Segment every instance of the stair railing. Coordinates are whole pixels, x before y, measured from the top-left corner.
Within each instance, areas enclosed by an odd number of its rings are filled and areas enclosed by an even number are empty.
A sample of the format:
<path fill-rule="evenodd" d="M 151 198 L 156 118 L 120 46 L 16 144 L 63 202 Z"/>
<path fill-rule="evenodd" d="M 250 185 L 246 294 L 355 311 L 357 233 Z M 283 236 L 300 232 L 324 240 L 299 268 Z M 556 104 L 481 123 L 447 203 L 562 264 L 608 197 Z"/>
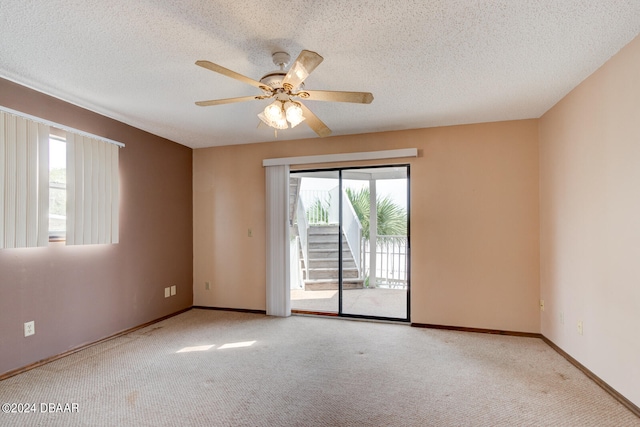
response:
<path fill-rule="evenodd" d="M 360 246 L 362 230 L 362 226 L 348 197 L 345 189 L 343 189 L 342 227 L 343 233 L 350 249 L 360 277 L 362 277 L 360 250 Z M 328 200 L 329 204 L 328 209 L 329 223 L 338 223 L 339 213 L 339 187 L 336 187 L 329 191 L 329 195 Z"/>
<path fill-rule="evenodd" d="M 304 277 L 309 278 L 308 269 L 309 260 L 308 255 L 308 242 L 309 224 L 307 220 L 306 212 L 302 198 L 298 199 L 297 213 L 296 211 L 297 219 L 298 233 L 300 240 L 301 247 L 304 261 Z"/>
<path fill-rule="evenodd" d="M 343 200 L 342 219 L 343 233 L 346 239 L 352 254 L 355 263 L 358 270 L 358 276 L 363 278 L 363 274 L 361 260 L 361 246 L 362 226 L 358 218 L 354 208 L 349 199 L 345 190 L 343 190 Z"/>

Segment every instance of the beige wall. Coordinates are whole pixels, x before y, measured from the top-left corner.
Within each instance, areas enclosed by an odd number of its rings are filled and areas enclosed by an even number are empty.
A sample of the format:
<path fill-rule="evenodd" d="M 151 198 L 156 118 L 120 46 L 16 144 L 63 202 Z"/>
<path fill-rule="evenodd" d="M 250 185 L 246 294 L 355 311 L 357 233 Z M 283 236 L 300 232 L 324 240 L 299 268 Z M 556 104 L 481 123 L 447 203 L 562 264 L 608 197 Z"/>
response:
<path fill-rule="evenodd" d="M 538 155 L 538 126 L 536 120 L 517 121 L 314 139 L 199 149 L 194 151 L 194 305 L 265 310 L 265 186 L 262 159 L 308 155 L 369 151 L 414 147 L 419 149 L 419 158 L 395 160 L 411 164 L 412 314 L 411 322 L 530 332 L 539 332 Z M 204 281 L 211 281 L 211 290 L 205 290 Z M 253 237 L 247 237 L 247 228 L 253 228 Z"/>
<path fill-rule="evenodd" d="M 543 116 L 540 121 L 541 227 L 541 297 L 545 299 L 547 308 L 541 318 L 543 334 L 636 404 L 640 404 L 640 208 L 640 38 L 639 36 Z M 577 333 L 577 321 L 583 321 L 583 336 Z"/>

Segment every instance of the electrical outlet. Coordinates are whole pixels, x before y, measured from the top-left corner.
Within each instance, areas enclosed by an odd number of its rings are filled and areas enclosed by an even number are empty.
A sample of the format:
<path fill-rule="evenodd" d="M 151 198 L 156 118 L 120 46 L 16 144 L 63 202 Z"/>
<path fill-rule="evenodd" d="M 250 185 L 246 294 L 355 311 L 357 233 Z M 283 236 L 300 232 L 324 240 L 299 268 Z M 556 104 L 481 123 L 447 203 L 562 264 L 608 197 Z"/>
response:
<path fill-rule="evenodd" d="M 176 285 L 172 285 L 170 289 L 170 295 L 172 296 L 176 295 L 177 289 Z"/>
<path fill-rule="evenodd" d="M 564 325 L 564 312 L 562 311 L 560 311 L 560 324 L 563 325 Z"/>
<path fill-rule="evenodd" d="M 579 335 L 583 335 L 583 323 L 582 321 L 578 321 L 577 324 L 577 330 Z"/>
<path fill-rule="evenodd" d="M 207 281 L 205 283 L 205 290 L 210 290 L 210 283 L 211 282 Z"/>
<path fill-rule="evenodd" d="M 250 227 L 248 230 L 248 237 L 252 237 L 252 230 Z"/>
<path fill-rule="evenodd" d="M 35 334 L 35 321 L 32 321 L 24 323 L 24 336 L 27 337 Z"/>
<path fill-rule="evenodd" d="M 545 309 L 545 307 L 544 300 L 541 299 L 539 303 L 540 303 L 540 311 L 544 311 Z"/>
<path fill-rule="evenodd" d="M 169 287 L 165 287 L 164 290 L 164 297 L 166 298 L 170 297 L 171 293 L 170 295 L 170 289 Z"/>

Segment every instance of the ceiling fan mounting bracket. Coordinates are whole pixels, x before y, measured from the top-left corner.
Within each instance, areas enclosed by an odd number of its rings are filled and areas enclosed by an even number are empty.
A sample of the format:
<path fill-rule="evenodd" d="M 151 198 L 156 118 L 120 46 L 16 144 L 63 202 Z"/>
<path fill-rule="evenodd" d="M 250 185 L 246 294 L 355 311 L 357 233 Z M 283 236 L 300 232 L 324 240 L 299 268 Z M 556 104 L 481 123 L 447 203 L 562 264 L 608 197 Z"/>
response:
<path fill-rule="evenodd" d="M 290 55 L 286 52 L 279 51 L 273 53 L 272 56 L 273 63 L 277 66 L 280 67 L 280 70 L 284 70 L 288 65 L 290 61 Z"/>

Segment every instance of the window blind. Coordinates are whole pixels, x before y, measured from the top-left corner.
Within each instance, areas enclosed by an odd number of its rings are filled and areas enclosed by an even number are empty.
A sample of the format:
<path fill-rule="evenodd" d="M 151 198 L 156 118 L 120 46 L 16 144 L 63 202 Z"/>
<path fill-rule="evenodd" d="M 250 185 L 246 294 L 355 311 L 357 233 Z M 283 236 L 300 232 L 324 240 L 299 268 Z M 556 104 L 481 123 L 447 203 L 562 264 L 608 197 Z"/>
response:
<path fill-rule="evenodd" d="M 289 196 L 289 165 L 266 166 L 266 283 L 266 315 L 286 317 L 291 315 L 290 301 L 289 254 L 290 249 L 289 238 L 288 206 Z"/>
<path fill-rule="evenodd" d="M 66 245 L 119 243 L 119 199 L 118 146 L 90 137 L 71 133 L 67 133 L 67 226 Z"/>
<path fill-rule="evenodd" d="M 48 163 L 49 147 L 48 142 L 50 126 L 0 110 L 0 248 L 14 248 L 44 246 L 48 245 L 48 224 L 49 174 Z"/>

